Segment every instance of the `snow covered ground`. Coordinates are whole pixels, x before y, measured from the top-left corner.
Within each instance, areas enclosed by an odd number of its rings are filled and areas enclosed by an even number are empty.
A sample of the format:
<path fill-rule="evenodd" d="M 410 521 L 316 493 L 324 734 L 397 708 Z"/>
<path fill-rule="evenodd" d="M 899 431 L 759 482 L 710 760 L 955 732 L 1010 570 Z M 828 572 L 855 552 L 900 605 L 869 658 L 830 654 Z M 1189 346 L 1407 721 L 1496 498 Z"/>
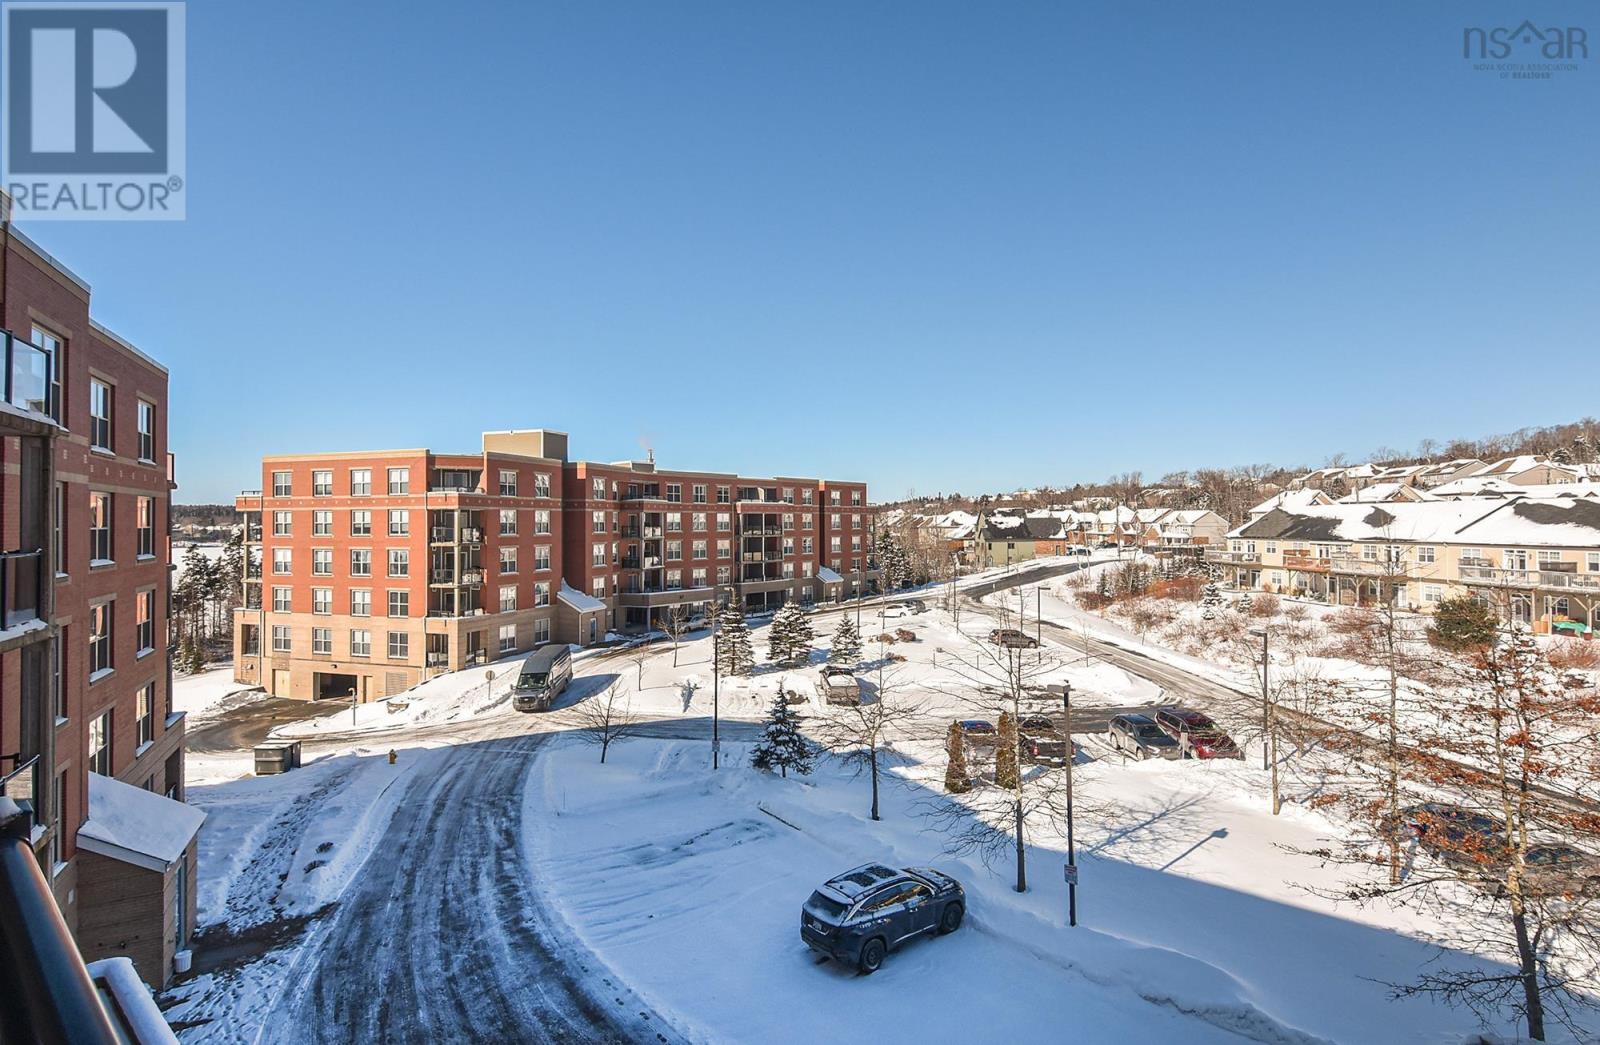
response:
<path fill-rule="evenodd" d="M 632 1005 L 692 1040 L 956 1041 L 1057 1038 L 1097 1041 L 1464 1042 L 1477 1025 L 1470 1015 L 1422 1000 L 1390 1001 L 1384 981 L 1409 981 L 1435 956 L 1426 925 L 1403 911 L 1338 907 L 1306 887 L 1332 888 L 1349 869 L 1326 869 L 1304 852 L 1349 829 L 1329 816 L 1290 805 L 1276 818 L 1267 811 L 1265 775 L 1253 761 L 1125 763 L 1093 744 L 1079 770 L 1080 926 L 1065 927 L 1060 823 L 1030 821 L 1030 891 L 1014 893 L 1009 861 L 950 856 L 930 810 L 948 809 L 941 738 L 948 722 L 993 705 L 962 672 L 997 619 L 964 604 L 957 620 L 942 608 L 878 622 L 871 606 L 862 607 L 866 691 L 917 704 L 922 716 L 893 740 L 880 823 L 869 820 L 867 780 L 826 759 L 811 777 L 780 779 L 748 769 L 748 737 L 780 688 L 801 695 L 810 728 L 832 713 L 813 684 L 841 612 L 815 613 L 816 653 L 801 669 L 765 663 L 766 625 L 751 628 L 758 669 L 752 678 L 720 680 L 724 768 L 710 772 L 710 637 L 581 654 L 574 683 L 551 714 L 519 715 L 504 698 L 516 661 L 442 676 L 407 694 L 400 709 L 363 705 L 351 730 L 348 709 L 281 731 L 305 737 L 310 765 L 294 774 L 197 786 L 190 797 L 209 814 L 201 833 L 200 925 L 226 942 L 219 964 L 167 997 L 175 1019 L 212 1021 L 184 1031 L 186 1040 L 248 1040 L 271 1019 L 317 1020 L 320 1038 L 372 1028 L 374 994 L 397 1012 L 418 1007 L 422 1022 L 476 998 L 515 1027 L 533 953 L 546 954 L 552 932 L 594 983 L 639 993 Z M 968 886 L 972 916 L 957 935 L 913 942 L 870 978 L 815 961 L 798 940 L 798 905 L 825 878 L 870 859 L 945 867 Z M 1038 679 L 1073 683 L 1075 707 L 1147 705 L 1163 699 L 1160 685 L 1047 640 Z M 575 706 L 611 686 L 649 732 L 615 744 L 605 766 L 578 735 Z M 485 961 L 449 962 L 383 944 L 388 923 L 466 933 Z M 318 985 L 272 1016 L 278 994 L 310 978 Z M 1138 645 L 1119 625 L 1089 617 L 1090 626 Z M 878 644 L 877 635 L 903 627 L 915 640 Z M 521 840 L 515 867 L 506 867 L 505 839 Z M 1075 610 L 1044 595 L 1046 618 Z M 381 961 L 332 953 L 371 948 Z M 461 863 L 460 875 L 435 876 L 430 869 Z M 1172 652 L 1175 664 L 1219 667 Z M 552 1020 L 585 1011 L 559 1003 Z M 426 1004 L 410 984 L 428 981 Z"/>
<path fill-rule="evenodd" d="M 190 675 L 176 674 L 173 681 L 173 711 L 187 713 L 190 728 L 238 704 L 239 700 L 260 694 L 259 687 L 235 681 L 233 665 L 229 664 L 218 667 L 211 667 Z"/>

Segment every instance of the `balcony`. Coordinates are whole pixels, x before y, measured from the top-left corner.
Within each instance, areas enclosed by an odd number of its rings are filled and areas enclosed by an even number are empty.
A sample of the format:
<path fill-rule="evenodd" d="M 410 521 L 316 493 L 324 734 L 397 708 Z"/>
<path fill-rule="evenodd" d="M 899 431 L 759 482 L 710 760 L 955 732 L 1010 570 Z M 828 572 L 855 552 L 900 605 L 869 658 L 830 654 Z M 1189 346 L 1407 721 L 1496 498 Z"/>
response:
<path fill-rule="evenodd" d="M 1461 566 L 1459 573 L 1462 583 L 1527 589 L 1540 588 L 1567 591 L 1600 592 L 1600 575 L 1558 570 L 1535 570 L 1478 566 Z"/>
<path fill-rule="evenodd" d="M 9 629 L 31 621 L 36 621 L 44 598 L 45 574 L 42 549 L 35 549 L 30 551 L 9 551 L 0 553 L 0 601 L 0 629 Z"/>
<path fill-rule="evenodd" d="M 641 529 L 640 533 L 643 538 L 649 539 L 653 538 L 658 539 L 663 536 L 663 528 L 660 526 L 646 526 Z"/>
<path fill-rule="evenodd" d="M 781 526 L 745 526 L 740 529 L 741 536 L 780 536 L 784 532 Z"/>
<path fill-rule="evenodd" d="M 49 420 L 49 401 L 51 392 L 53 359 L 51 354 L 9 333 L 3 335 L 4 370 L 3 381 L 3 396 L 5 403 L 15 408 L 37 415 L 39 420 Z"/>

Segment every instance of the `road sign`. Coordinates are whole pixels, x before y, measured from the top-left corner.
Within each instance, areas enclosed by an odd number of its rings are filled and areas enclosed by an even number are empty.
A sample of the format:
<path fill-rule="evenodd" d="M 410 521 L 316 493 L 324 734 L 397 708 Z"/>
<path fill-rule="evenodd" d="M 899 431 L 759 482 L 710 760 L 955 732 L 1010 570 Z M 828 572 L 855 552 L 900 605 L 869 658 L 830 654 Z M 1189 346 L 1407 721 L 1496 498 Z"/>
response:
<path fill-rule="evenodd" d="M 1070 864 L 1064 864 L 1064 877 L 1066 884 L 1074 886 L 1078 884 L 1078 869 L 1076 865 Z"/>

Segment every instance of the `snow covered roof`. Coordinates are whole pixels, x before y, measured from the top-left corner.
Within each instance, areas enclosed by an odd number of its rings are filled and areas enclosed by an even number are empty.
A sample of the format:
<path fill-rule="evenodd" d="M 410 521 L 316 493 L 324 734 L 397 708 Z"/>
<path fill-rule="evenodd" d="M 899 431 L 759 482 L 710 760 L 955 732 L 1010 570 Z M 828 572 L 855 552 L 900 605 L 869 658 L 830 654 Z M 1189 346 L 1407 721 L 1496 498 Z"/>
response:
<path fill-rule="evenodd" d="M 1420 501 L 1437 499 L 1436 495 L 1420 488 L 1393 481 L 1378 481 L 1336 499 L 1341 503 L 1373 503 L 1391 501 Z"/>
<path fill-rule="evenodd" d="M 558 593 L 558 598 L 571 608 L 581 613 L 605 610 L 605 604 L 602 600 L 581 592 L 573 588 L 563 578 Z"/>
<path fill-rule="evenodd" d="M 1301 490 L 1284 491 L 1271 497 L 1250 509 L 1248 514 L 1252 517 L 1258 516 L 1275 509 L 1294 511 L 1314 505 L 1331 503 L 1331 498 L 1317 489 L 1299 489 Z"/>
<path fill-rule="evenodd" d="M 1431 542 L 1472 545 L 1546 547 L 1600 547 L 1600 499 L 1572 497 L 1497 500 L 1472 499 L 1372 504 L 1343 503 L 1313 506 L 1296 511 L 1276 509 L 1232 531 L 1229 536 L 1307 542 Z"/>
<path fill-rule="evenodd" d="M 77 845 L 90 852 L 155 871 L 164 871 L 181 858 L 205 819 L 205 814 L 197 808 L 90 771 L 88 775 L 88 819 L 79 827 Z"/>
<path fill-rule="evenodd" d="M 820 566 L 817 571 L 817 575 L 818 579 L 825 583 L 841 583 L 844 579 L 839 573 L 825 566 Z"/>
<path fill-rule="evenodd" d="M 1486 476 L 1511 477 L 1536 468 L 1542 467 L 1569 474 L 1575 481 L 1579 476 L 1581 466 L 1562 465 L 1551 461 L 1540 455 L 1523 454 L 1499 459 L 1476 474 Z"/>

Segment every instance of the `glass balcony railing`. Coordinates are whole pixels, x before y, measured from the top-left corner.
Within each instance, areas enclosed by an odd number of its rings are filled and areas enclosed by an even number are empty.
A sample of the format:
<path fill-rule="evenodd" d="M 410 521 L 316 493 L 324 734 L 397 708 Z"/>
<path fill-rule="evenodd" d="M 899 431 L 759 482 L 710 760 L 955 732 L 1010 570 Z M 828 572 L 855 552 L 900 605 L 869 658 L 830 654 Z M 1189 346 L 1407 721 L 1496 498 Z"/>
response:
<path fill-rule="evenodd" d="M 53 359 L 51 354 L 7 332 L 3 335 L 4 349 L 4 386 L 3 391 L 5 402 L 15 407 L 45 416 L 49 416 Z"/>

